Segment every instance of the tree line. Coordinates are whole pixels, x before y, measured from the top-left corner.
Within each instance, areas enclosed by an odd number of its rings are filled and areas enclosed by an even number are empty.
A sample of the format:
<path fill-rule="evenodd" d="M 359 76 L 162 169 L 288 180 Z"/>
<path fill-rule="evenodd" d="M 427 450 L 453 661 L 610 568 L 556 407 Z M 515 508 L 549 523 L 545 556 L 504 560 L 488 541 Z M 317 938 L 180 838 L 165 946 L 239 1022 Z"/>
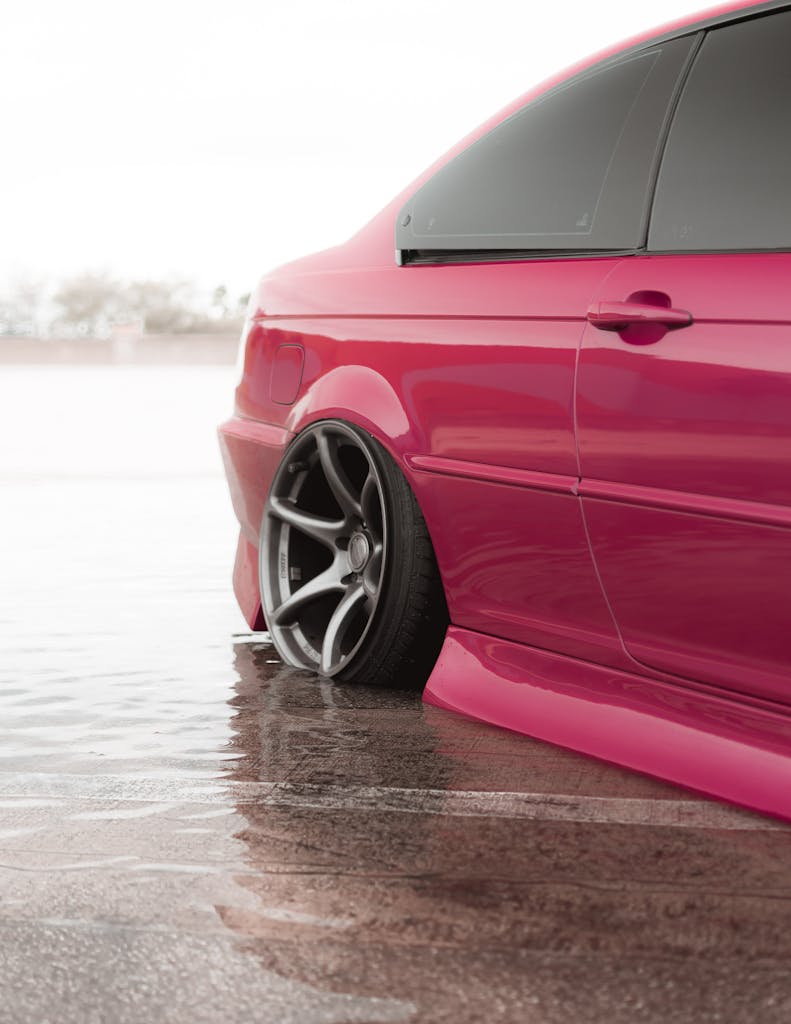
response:
<path fill-rule="evenodd" d="M 63 280 L 53 286 L 34 280 L 17 281 L 0 292 L 0 335 L 36 337 L 107 337 L 119 326 L 136 326 L 145 333 L 206 333 L 237 331 L 241 326 L 249 295 L 233 296 L 223 284 L 207 291 L 184 279 L 150 279 L 123 281 L 105 273 L 84 272 Z"/>

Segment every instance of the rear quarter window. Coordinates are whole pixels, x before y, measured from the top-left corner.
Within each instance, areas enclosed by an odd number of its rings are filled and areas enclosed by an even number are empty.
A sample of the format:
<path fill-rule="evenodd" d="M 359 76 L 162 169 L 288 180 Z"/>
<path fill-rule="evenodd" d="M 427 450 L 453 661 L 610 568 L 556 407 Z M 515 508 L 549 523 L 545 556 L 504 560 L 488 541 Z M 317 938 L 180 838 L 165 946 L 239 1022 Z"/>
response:
<path fill-rule="evenodd" d="M 510 117 L 458 155 L 423 186 L 402 210 L 397 223 L 396 247 L 400 250 L 626 249 L 644 243 L 647 193 L 656 165 L 660 134 L 670 99 L 693 42 L 688 36 L 611 61 L 564 83 Z"/>

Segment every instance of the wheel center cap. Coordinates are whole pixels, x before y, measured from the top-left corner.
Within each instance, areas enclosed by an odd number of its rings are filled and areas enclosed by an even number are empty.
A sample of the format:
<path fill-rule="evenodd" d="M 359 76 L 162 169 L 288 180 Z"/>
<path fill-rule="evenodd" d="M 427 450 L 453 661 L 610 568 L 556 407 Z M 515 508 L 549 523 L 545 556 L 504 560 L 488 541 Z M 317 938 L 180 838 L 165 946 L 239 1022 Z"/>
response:
<path fill-rule="evenodd" d="M 348 550 L 348 558 L 350 567 L 352 571 L 357 572 L 361 571 L 365 566 L 369 559 L 371 550 L 368 538 L 363 533 L 354 533 L 350 540 Z"/>

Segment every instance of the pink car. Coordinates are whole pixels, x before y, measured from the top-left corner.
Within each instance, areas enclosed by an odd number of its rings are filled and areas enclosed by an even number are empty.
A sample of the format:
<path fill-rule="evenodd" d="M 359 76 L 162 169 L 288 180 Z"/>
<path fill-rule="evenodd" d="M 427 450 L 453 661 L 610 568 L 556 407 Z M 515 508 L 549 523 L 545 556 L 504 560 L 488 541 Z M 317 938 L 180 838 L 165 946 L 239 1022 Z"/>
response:
<path fill-rule="evenodd" d="M 523 97 L 433 167 L 345 245 L 285 266 L 265 278 L 251 301 L 235 416 L 220 429 L 224 459 L 241 530 L 234 577 L 237 598 L 251 628 L 267 628 L 286 663 L 349 682 L 424 685 L 428 701 L 788 818 L 791 810 L 791 2 L 729 5 L 607 53 Z"/>

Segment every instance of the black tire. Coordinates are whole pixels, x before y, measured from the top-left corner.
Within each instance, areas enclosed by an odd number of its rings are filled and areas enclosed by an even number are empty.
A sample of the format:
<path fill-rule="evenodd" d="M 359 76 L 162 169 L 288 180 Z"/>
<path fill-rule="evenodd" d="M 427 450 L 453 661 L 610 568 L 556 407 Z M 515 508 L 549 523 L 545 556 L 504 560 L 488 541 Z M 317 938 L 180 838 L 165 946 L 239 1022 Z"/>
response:
<path fill-rule="evenodd" d="M 262 520 L 260 573 L 264 614 L 276 649 L 287 663 L 328 675 L 346 683 L 415 688 L 424 686 L 439 653 L 448 624 L 447 606 L 427 527 L 414 495 L 403 474 L 385 449 L 371 435 L 343 421 L 329 420 L 314 424 L 301 433 L 288 449 L 274 478 Z"/>

